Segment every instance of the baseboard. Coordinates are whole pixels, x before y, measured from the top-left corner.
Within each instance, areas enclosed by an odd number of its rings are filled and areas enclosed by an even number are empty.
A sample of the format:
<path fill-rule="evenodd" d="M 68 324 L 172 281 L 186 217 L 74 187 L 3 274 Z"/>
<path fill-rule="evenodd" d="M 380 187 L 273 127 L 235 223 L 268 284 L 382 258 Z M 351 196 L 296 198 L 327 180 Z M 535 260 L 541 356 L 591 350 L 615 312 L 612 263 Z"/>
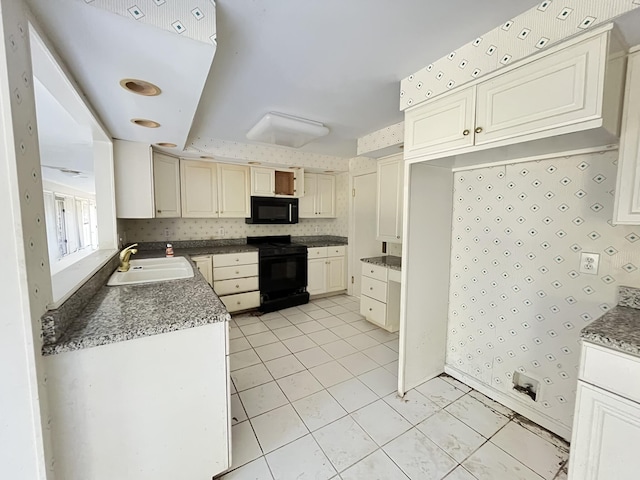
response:
<path fill-rule="evenodd" d="M 541 413 L 516 399 L 481 382 L 469 375 L 449 365 L 445 365 L 445 373 L 476 390 L 495 401 L 507 407 L 552 432 L 569 442 L 571 441 L 571 428 Z"/>
<path fill-rule="evenodd" d="M 340 295 L 347 294 L 347 290 L 343 290 L 318 294 L 310 295 L 310 300 L 316 300 L 329 297 Z"/>

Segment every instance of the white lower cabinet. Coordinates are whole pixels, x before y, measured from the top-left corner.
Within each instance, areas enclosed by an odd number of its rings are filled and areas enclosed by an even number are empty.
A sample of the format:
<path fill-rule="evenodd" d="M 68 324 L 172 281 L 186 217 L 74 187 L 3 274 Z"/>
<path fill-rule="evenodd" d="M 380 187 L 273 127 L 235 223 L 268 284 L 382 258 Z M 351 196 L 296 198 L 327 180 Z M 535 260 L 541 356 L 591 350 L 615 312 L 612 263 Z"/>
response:
<path fill-rule="evenodd" d="M 245 252 L 241 253 L 212 255 L 213 276 L 213 288 L 230 313 L 246 310 L 260 306 L 260 299 L 258 269 L 258 252 Z"/>
<path fill-rule="evenodd" d="M 308 248 L 308 261 L 307 292 L 311 295 L 315 295 L 336 292 L 346 290 L 346 249 L 343 245 L 333 247 Z"/>
<path fill-rule="evenodd" d="M 229 388 L 227 345 L 227 322 L 211 324 L 43 357 L 47 372 L 50 427 L 55 438 L 51 448 L 56 478 L 70 480 L 209 479 L 228 469 L 230 465 Z"/>
<path fill-rule="evenodd" d="M 362 272 L 360 304 L 360 312 L 367 320 L 388 331 L 395 332 L 399 330 L 400 305 L 400 272 L 383 266 L 376 265 L 366 262 L 362 262 Z"/>
<path fill-rule="evenodd" d="M 213 285 L 212 259 L 210 255 L 206 255 L 202 256 L 194 256 L 190 258 L 194 263 L 205 279 L 210 285 Z"/>
<path fill-rule="evenodd" d="M 637 452 L 640 441 L 640 402 L 637 378 L 640 371 L 640 359 L 620 352 L 584 343 L 579 376 L 569 467 L 569 480 L 635 480 L 639 478 L 640 466 L 640 457 Z"/>

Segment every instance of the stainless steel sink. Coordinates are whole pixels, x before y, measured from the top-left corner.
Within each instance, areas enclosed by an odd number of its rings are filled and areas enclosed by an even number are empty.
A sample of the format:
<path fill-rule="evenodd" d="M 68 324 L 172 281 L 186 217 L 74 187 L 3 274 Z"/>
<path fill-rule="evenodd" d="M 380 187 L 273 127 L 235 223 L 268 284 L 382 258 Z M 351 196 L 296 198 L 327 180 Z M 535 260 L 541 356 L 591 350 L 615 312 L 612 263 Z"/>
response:
<path fill-rule="evenodd" d="M 130 269 L 126 272 L 114 272 L 106 285 L 113 286 L 152 283 L 181 279 L 192 278 L 194 275 L 193 268 L 187 259 L 183 257 L 172 257 L 168 258 L 136 259 L 130 261 Z"/>

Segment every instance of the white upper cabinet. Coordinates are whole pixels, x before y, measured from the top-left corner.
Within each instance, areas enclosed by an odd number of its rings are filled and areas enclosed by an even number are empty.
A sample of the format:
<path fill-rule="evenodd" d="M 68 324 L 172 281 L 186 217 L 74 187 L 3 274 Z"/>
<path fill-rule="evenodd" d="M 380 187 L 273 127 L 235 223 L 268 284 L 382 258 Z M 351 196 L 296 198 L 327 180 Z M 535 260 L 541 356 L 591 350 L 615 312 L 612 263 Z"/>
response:
<path fill-rule="evenodd" d="M 251 167 L 251 196 L 264 196 L 266 197 L 275 195 L 275 169 L 255 167 Z"/>
<path fill-rule="evenodd" d="M 155 218 L 154 196 L 152 151 L 149 144 L 119 140 L 114 140 L 113 145 L 116 212 L 118 218 Z"/>
<path fill-rule="evenodd" d="M 299 202 L 299 218 L 334 218 L 336 215 L 335 211 L 336 195 L 335 176 L 331 175 L 322 174 L 304 173 L 304 195 Z"/>
<path fill-rule="evenodd" d="M 244 218 L 250 216 L 250 171 L 249 167 L 234 165 L 181 159 L 182 216 L 186 218 Z"/>
<path fill-rule="evenodd" d="M 623 224 L 640 224 L 640 46 L 634 48 L 628 62 L 625 110 L 624 114 L 618 166 L 618 173 L 614 212 L 614 223 Z"/>
<path fill-rule="evenodd" d="M 155 209 L 155 216 L 158 218 L 175 218 L 181 216 L 180 174 L 180 164 L 178 158 L 169 156 L 161 153 L 153 153 L 153 170 Z"/>
<path fill-rule="evenodd" d="M 245 218 L 250 216 L 250 168 L 245 166 L 232 165 L 228 164 L 218 164 L 219 214 L 220 218 Z"/>
<path fill-rule="evenodd" d="M 404 180 L 404 163 L 402 155 L 397 155 L 388 159 L 378 161 L 377 168 L 377 240 L 395 243 L 402 243 L 402 235 L 403 188 Z"/>
<path fill-rule="evenodd" d="M 454 163 L 443 163 L 442 166 L 461 166 L 499 161 L 616 143 L 619 132 L 622 92 L 624 81 L 624 56 L 621 52 L 622 47 L 615 34 L 603 27 L 565 45 L 554 47 L 519 64 L 499 70 L 484 80 L 479 80 L 469 86 L 409 109 L 405 114 L 405 159 L 424 157 L 428 160 L 466 155 L 463 163 L 458 157 Z M 480 152 L 492 148 L 491 152 Z"/>
<path fill-rule="evenodd" d="M 218 198 L 217 164 L 208 162 L 181 159 L 182 216 L 186 218 L 215 218 L 219 217 Z"/>
<path fill-rule="evenodd" d="M 428 103 L 429 108 L 416 110 L 412 115 L 408 114 L 405 129 L 405 151 L 421 155 L 439 152 L 473 145 L 473 129 L 475 113 L 475 97 L 476 89 L 472 87 Z"/>
<path fill-rule="evenodd" d="M 476 134 L 475 141 L 477 145 L 545 130 L 550 130 L 587 119 L 594 119 L 602 116 L 603 62 L 607 54 L 607 37 L 601 35 L 493 78 L 477 86 Z"/>

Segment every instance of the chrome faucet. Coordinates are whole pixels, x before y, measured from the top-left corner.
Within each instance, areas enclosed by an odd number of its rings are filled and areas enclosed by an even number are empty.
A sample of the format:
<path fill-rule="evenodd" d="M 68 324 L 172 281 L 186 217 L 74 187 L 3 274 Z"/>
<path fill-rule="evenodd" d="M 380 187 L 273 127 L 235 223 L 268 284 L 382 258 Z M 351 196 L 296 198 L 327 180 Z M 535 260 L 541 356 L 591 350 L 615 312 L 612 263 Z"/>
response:
<path fill-rule="evenodd" d="M 122 250 L 119 255 L 120 261 L 120 265 L 118 269 L 119 272 L 127 272 L 130 268 L 130 258 L 132 254 L 136 254 L 138 250 L 137 249 L 138 244 L 136 243 Z"/>

